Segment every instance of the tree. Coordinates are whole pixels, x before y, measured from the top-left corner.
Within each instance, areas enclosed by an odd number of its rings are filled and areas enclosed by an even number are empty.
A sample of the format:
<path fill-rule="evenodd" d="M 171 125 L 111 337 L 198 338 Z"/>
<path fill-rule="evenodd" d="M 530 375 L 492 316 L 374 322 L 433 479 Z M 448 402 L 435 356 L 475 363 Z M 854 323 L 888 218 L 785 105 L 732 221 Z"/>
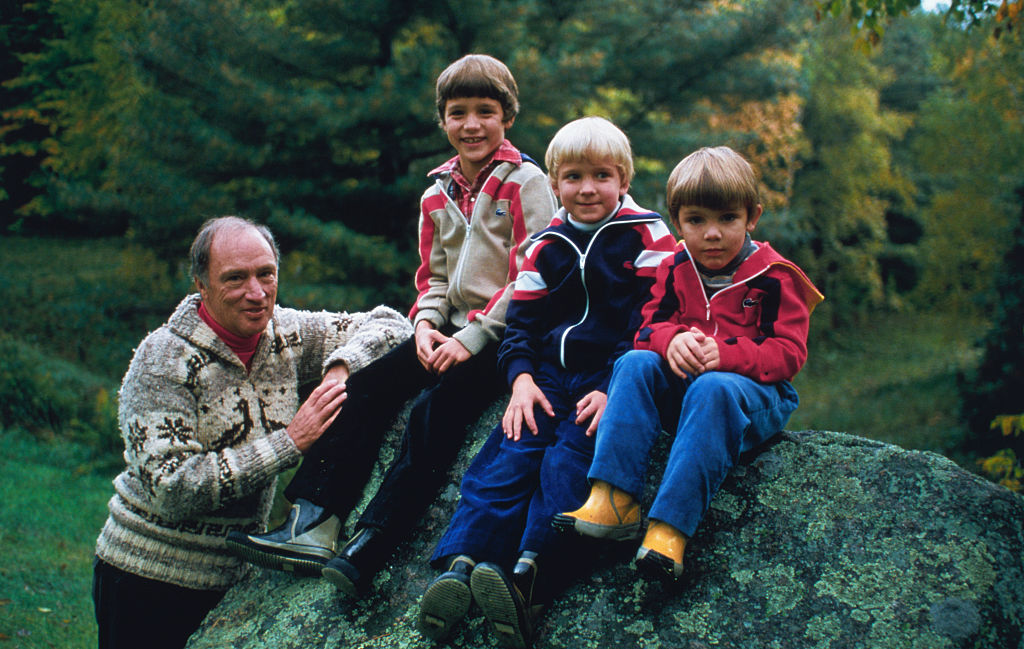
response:
<path fill-rule="evenodd" d="M 894 18 L 905 15 L 921 6 L 921 0 L 814 0 L 820 18 L 824 14 L 836 17 L 845 14 L 847 19 L 865 42 L 876 44 L 880 41 L 888 23 Z M 994 36 L 999 37 L 1005 30 L 1012 30 L 1019 27 L 1024 11 L 1024 0 L 950 0 L 945 16 L 948 23 L 970 27 L 977 27 L 990 18 L 995 17 Z"/>
<path fill-rule="evenodd" d="M 811 276 L 828 298 L 819 309 L 835 326 L 859 322 L 870 310 L 886 305 L 886 291 L 879 259 L 889 243 L 887 211 L 894 202 L 910 201 L 912 186 L 892 165 L 890 145 L 903 134 L 909 123 L 906 117 L 880 107 L 879 96 L 886 78 L 870 59 L 854 51 L 852 38 L 834 25 L 822 24 L 807 48 L 804 58 L 806 101 L 801 121 L 806 145 L 798 156 L 790 207 L 762 226 L 768 237 Z"/>

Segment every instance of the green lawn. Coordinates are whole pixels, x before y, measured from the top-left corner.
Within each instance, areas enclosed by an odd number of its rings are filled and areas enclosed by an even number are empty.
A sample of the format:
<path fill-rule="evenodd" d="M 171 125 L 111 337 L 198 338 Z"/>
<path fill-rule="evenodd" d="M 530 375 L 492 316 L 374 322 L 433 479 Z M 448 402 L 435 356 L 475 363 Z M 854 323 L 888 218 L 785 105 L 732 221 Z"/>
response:
<path fill-rule="evenodd" d="M 96 637 L 90 590 L 92 557 L 96 537 L 106 516 L 106 502 L 111 494 L 111 476 L 95 474 L 89 467 L 87 450 L 65 442 L 43 442 L 23 432 L 0 431 L 0 539 L 0 647 L 7 649 L 75 649 L 96 647 Z"/>

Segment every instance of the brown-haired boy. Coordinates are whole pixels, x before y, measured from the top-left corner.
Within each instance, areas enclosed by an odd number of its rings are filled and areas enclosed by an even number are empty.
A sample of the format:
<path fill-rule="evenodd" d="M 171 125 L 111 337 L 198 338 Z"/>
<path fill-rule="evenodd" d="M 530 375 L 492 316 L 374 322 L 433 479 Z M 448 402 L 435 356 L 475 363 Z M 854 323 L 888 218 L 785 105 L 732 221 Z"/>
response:
<path fill-rule="evenodd" d="M 432 183 L 422 196 L 419 223 L 420 265 L 414 277 L 418 295 L 409 315 L 415 325 L 415 335 L 382 358 L 348 378 L 346 400 L 334 424 L 309 453 L 284 494 L 294 504 L 285 525 L 265 534 L 232 534 L 227 544 L 248 560 L 267 567 L 321 574 L 349 595 L 362 592 L 433 499 L 465 437 L 467 429 L 506 388 L 496 365 L 496 351 L 504 330 L 505 311 L 531 234 L 545 227 L 556 205 L 546 176 L 538 165 L 515 149 L 505 137 L 518 112 L 518 88 L 506 65 L 490 56 L 470 54 L 452 63 L 438 78 L 436 89 L 439 122 L 457 155 L 429 173 Z M 382 434 L 404 402 L 422 391 L 413 406 L 397 458 L 392 462 L 377 492 L 356 523 L 354 534 L 339 552 L 339 537 L 345 518 L 357 502 L 378 453 Z"/>
<path fill-rule="evenodd" d="M 762 212 L 754 173 L 748 162 L 728 147 L 702 148 L 679 163 L 668 180 L 667 199 L 671 221 L 683 238 L 675 253 L 659 266 L 650 301 L 643 307 L 644 321 L 634 341 L 636 349 L 623 355 L 614 367 L 605 411 L 598 427 L 595 457 L 588 474 L 593 486 L 587 501 L 579 510 L 555 516 L 554 525 L 593 537 L 622 540 L 638 537 L 641 525 L 640 501 L 653 444 L 663 429 L 675 432 L 675 439 L 649 516 L 650 524 L 637 555 L 637 566 L 648 574 L 671 579 L 682 575 L 684 550 L 721 483 L 742 452 L 755 448 L 780 431 L 799 402 L 791 381 L 806 360 L 810 312 L 824 298 L 796 265 L 780 256 L 768 244 L 750 239 Z"/>

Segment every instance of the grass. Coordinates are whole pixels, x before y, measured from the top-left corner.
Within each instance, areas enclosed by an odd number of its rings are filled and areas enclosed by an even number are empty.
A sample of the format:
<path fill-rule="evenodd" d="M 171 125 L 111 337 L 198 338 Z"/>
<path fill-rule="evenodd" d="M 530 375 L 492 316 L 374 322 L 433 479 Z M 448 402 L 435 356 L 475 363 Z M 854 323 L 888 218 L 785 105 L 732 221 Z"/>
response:
<path fill-rule="evenodd" d="M 811 346 L 807 363 L 794 382 L 802 402 L 786 428 L 841 431 L 917 450 L 927 450 L 947 455 L 965 465 L 971 462 L 959 449 L 970 433 L 959 419 L 959 397 L 955 375 L 977 364 L 980 351 L 972 346 L 986 324 L 951 314 L 891 314 L 880 316 L 869 327 L 833 335 L 831 341 Z"/>
<path fill-rule="evenodd" d="M 0 431 L 0 444 L 4 450 L 0 460 L 0 545 L 4 550 L 0 555 L 0 647 L 7 649 L 72 649 L 96 647 L 96 635 L 91 596 L 91 564 L 96 538 L 106 516 L 106 503 L 111 494 L 111 475 L 101 475 L 84 468 L 92 457 L 92 450 L 63 441 L 44 442 L 22 431 Z"/>

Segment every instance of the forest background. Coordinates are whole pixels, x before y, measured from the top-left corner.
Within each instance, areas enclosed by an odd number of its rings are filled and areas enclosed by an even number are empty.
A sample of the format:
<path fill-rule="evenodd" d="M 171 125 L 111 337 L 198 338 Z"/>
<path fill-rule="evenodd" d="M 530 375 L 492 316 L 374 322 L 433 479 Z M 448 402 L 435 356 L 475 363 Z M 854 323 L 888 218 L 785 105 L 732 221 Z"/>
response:
<path fill-rule="evenodd" d="M 629 133 L 638 171 L 630 192 L 641 204 L 664 212 L 664 183 L 675 162 L 699 146 L 727 144 L 744 153 L 760 172 L 766 212 L 756 235 L 802 266 L 828 298 L 813 316 L 810 360 L 796 381 L 803 402 L 788 428 L 838 430 L 950 456 L 965 467 L 1020 490 L 1024 391 L 1024 67 L 1019 1 L 958 0 L 947 13 L 921 11 L 916 0 L 749 0 L 635 0 L 629 3 L 557 0 L 248 0 L 41 0 L 0 3 L 0 233 L 0 524 L 0 647 L 95 646 L 88 590 L 91 552 L 122 451 L 116 424 L 116 389 L 138 340 L 162 322 L 189 288 L 185 259 L 188 243 L 205 218 L 234 212 L 270 225 L 282 247 L 280 303 L 296 307 L 355 311 L 383 302 L 404 310 L 412 299 L 417 204 L 429 170 L 453 154 L 437 125 L 432 86 L 439 71 L 464 52 L 487 52 L 506 61 L 519 83 L 522 112 L 508 136 L 523 151 L 541 161 L 548 139 L 565 122 L 584 115 L 605 115 Z"/>

